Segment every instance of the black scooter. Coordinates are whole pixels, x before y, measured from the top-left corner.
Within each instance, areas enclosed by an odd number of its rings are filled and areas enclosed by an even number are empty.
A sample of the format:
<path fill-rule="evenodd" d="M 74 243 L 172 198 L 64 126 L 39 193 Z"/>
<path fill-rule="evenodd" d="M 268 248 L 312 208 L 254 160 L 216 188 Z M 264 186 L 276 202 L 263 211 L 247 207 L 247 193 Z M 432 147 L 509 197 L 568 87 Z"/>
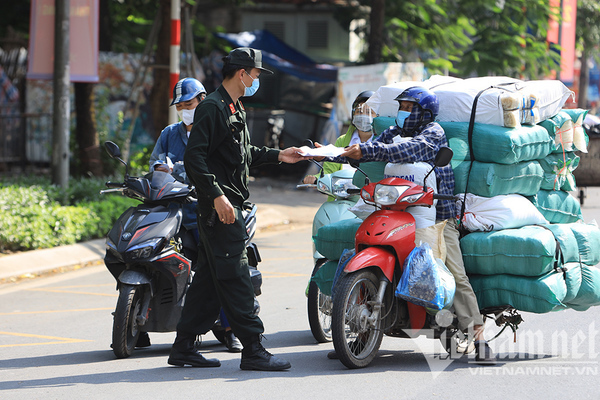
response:
<path fill-rule="evenodd" d="M 135 347 L 142 347 L 150 344 L 138 343 L 141 335 L 147 337 L 147 332 L 175 332 L 185 300 L 185 295 L 194 275 L 194 264 L 197 257 L 197 246 L 192 232 L 183 226 L 183 204 L 195 201 L 193 187 L 178 181 L 170 174 L 158 171 L 152 172 L 142 177 L 130 177 L 128 164 L 122 160 L 119 147 L 109 140 L 104 146 L 111 158 L 116 159 L 126 166 L 124 182 L 107 182 L 106 186 L 111 188 L 100 193 L 120 192 L 143 203 L 129 208 L 122 214 L 108 234 L 106 240 L 105 264 L 117 282 L 118 298 L 114 316 L 112 339 L 112 348 L 117 358 L 125 358 L 131 355 Z M 260 294 L 262 277 L 257 268 L 260 257 L 256 245 L 250 242 L 256 229 L 256 206 L 248 203 L 245 208 L 244 215 L 249 235 L 247 247 L 251 275 L 256 295 Z M 217 321 L 214 331 L 217 338 L 221 341 Z M 258 313 L 258 301 L 254 305 Z"/>

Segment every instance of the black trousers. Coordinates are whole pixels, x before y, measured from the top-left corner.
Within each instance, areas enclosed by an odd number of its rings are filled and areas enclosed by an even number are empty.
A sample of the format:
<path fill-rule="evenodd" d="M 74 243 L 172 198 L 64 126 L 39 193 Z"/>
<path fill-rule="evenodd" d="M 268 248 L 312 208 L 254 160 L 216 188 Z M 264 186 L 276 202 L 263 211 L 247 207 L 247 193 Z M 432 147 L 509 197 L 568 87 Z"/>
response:
<path fill-rule="evenodd" d="M 187 292 L 184 307 L 177 328 L 178 333 L 191 334 L 205 334 L 211 329 L 218 316 L 221 306 L 224 311 L 235 335 L 240 338 L 244 338 L 264 333 L 264 328 L 262 322 L 258 316 L 254 315 L 254 291 L 248 270 L 248 262 L 245 246 L 247 236 L 245 224 L 240 209 L 236 208 L 236 223 L 229 225 L 222 224 L 217 218 L 213 227 L 207 226 L 208 211 L 203 213 L 201 209 L 198 220 L 199 232 L 198 266 L 191 285 Z"/>

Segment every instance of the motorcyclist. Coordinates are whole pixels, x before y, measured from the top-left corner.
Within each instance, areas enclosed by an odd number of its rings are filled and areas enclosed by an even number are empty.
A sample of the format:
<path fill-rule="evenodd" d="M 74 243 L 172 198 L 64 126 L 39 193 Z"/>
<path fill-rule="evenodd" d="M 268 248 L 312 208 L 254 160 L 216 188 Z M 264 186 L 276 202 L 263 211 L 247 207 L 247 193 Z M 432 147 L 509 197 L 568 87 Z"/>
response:
<path fill-rule="evenodd" d="M 373 119 L 376 115 L 366 102 L 375 92 L 368 90 L 359 93 L 353 102 L 352 107 L 352 122 L 347 131 L 344 135 L 338 137 L 334 145 L 337 147 L 346 147 L 354 144 L 368 142 L 372 140 L 373 136 L 373 129 L 372 125 Z M 341 170 L 344 164 L 329 162 L 323 163 L 323 174 L 329 174 Z M 315 175 L 307 175 L 303 180 L 303 184 L 312 184 L 316 183 L 318 177 Z"/>
<path fill-rule="evenodd" d="M 339 156 L 330 161 L 346 162 L 348 158 L 364 161 L 386 161 L 396 163 L 426 162 L 432 165 L 439 148 L 448 145 L 444 130 L 435 120 L 439 110 L 438 97 L 431 91 L 422 87 L 412 87 L 405 90 L 395 99 L 400 104 L 396 119 L 396 125 L 386 130 L 372 142 L 351 145 Z M 473 290 L 466 274 L 461 253 L 454 200 L 437 201 L 436 216 L 437 222 L 447 220 L 444 231 L 447 253 L 446 265 L 456 280 L 456 292 L 454 300 L 454 306 L 460 330 L 465 331 L 472 329 L 475 342 L 476 362 L 483 364 L 495 364 L 496 358 L 483 335 L 484 329 L 482 316 Z M 445 195 L 454 195 L 454 175 L 451 165 L 436 167 L 435 172 L 437 177 L 438 193 Z M 405 141 L 393 141 L 396 136 L 411 138 Z"/>
<path fill-rule="evenodd" d="M 208 93 L 201 82 L 194 78 L 186 77 L 177 82 L 173 89 L 173 99 L 170 105 L 176 107 L 178 115 L 181 121 L 168 126 L 161 132 L 150 158 L 150 170 L 172 173 L 175 178 L 189 184 L 183 162 L 184 153 L 192 127 L 196 108 Z M 224 340 L 229 352 L 241 352 L 242 346 L 238 339 L 234 335 L 223 311 L 221 310 L 220 317 L 221 327 L 225 329 Z M 183 226 L 192 232 L 197 243 L 199 239 L 198 234 L 196 215 L 196 204 L 184 204 Z"/>

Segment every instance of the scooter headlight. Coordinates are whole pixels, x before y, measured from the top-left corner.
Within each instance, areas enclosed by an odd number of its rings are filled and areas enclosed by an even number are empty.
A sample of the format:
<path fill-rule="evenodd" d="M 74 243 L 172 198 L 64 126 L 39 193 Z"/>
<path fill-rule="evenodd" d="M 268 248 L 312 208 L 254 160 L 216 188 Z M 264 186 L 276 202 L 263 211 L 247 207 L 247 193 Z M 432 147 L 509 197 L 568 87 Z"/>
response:
<path fill-rule="evenodd" d="M 376 185 L 374 193 L 374 201 L 381 205 L 391 205 L 395 204 L 400 197 L 405 191 L 409 189 L 409 186 L 400 186 L 380 185 Z"/>
<path fill-rule="evenodd" d="M 352 179 L 344 178 L 332 178 L 332 194 L 336 197 L 343 198 L 347 198 L 352 196 L 346 191 L 351 188 L 357 189 L 357 187 L 352 183 Z"/>
<path fill-rule="evenodd" d="M 128 249 L 127 254 L 131 259 L 142 259 L 150 257 L 157 247 L 162 240 L 162 238 L 154 238 L 147 241 L 143 242 Z"/>

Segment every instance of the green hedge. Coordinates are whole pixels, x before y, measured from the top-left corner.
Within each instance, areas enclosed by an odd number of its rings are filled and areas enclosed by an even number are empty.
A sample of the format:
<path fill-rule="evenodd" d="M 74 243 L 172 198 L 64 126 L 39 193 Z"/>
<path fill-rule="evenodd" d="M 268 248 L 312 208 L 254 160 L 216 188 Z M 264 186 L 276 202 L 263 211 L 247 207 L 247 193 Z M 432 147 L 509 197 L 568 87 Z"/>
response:
<path fill-rule="evenodd" d="M 104 237 L 117 219 L 128 207 L 135 206 L 138 202 L 116 193 L 100 195 L 99 191 L 105 187 L 103 179 L 72 179 L 67 190 L 51 185 L 47 178 L 19 178 L 0 182 L 0 252 L 30 250 L 64 245 L 92 239 Z"/>

